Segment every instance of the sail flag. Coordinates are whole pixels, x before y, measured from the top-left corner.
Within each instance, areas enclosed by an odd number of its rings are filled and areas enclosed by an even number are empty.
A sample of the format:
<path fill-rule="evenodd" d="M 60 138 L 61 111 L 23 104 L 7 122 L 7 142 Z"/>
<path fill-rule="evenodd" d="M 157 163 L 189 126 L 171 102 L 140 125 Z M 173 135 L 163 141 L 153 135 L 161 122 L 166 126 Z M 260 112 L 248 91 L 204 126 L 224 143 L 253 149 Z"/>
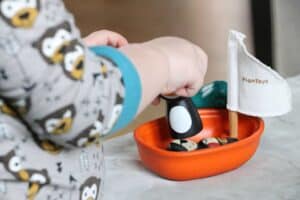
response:
<path fill-rule="evenodd" d="M 292 102 L 291 91 L 289 86 L 286 80 L 282 78 L 279 74 L 264 64 L 248 52 L 244 43 L 245 35 L 236 31 L 230 31 L 228 43 L 228 62 L 229 66 L 228 75 L 228 84 L 227 107 L 229 110 L 239 112 L 247 115 L 263 117 L 269 117 L 282 115 L 290 111 Z"/>

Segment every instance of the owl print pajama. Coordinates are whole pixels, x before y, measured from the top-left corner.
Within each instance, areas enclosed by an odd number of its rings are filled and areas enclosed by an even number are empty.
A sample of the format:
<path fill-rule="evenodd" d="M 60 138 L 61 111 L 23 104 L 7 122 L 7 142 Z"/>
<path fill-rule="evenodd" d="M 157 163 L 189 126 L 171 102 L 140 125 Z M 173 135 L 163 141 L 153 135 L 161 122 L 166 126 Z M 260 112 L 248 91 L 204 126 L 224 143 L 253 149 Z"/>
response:
<path fill-rule="evenodd" d="M 141 96 L 141 87 L 138 75 L 132 63 L 119 50 L 105 46 L 100 46 L 89 49 L 84 46 L 80 38 L 80 34 L 74 23 L 74 19 L 66 10 L 61 0 L 0 0 L 0 200 L 101 200 L 104 177 L 103 153 L 100 139 L 107 135 L 115 132 L 130 122 L 135 116 Z"/>

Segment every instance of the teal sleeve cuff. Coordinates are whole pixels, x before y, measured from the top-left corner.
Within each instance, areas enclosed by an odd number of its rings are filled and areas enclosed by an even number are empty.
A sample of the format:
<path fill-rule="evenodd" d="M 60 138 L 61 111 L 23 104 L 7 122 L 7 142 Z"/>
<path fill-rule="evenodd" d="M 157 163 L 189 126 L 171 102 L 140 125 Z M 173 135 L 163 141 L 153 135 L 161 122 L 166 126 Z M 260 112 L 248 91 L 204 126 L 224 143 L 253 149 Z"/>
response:
<path fill-rule="evenodd" d="M 123 108 L 121 113 L 117 121 L 114 126 L 109 133 L 114 133 L 127 125 L 135 118 L 141 99 L 141 95 L 142 91 L 140 78 L 132 62 L 122 53 L 116 49 L 111 47 L 105 46 L 98 46 L 96 47 L 92 47 L 91 49 L 96 55 L 101 56 L 108 59 L 113 61 L 117 66 L 121 72 L 124 81 L 125 91 L 125 98 L 123 104 Z"/>

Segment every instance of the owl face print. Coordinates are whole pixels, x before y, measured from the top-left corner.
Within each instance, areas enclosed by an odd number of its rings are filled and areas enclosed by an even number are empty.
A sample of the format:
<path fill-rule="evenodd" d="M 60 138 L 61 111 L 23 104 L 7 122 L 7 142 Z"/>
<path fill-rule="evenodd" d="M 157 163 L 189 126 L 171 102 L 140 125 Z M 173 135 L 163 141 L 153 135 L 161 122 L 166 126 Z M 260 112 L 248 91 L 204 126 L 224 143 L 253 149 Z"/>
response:
<path fill-rule="evenodd" d="M 77 40 L 73 40 L 70 45 L 67 47 L 65 56 L 64 57 L 63 65 L 63 69 L 66 75 L 70 78 L 74 80 L 80 80 L 83 78 L 84 70 L 84 48 Z"/>
<path fill-rule="evenodd" d="M 16 180 L 24 182 L 28 182 L 28 186 L 26 195 L 28 200 L 34 200 L 36 196 L 39 192 L 42 187 L 50 183 L 50 178 L 46 169 L 39 170 L 33 169 L 28 169 L 23 167 L 22 164 L 21 157 L 17 156 L 14 150 L 13 150 L 4 155 L 5 156 L 0 156 L 0 162 L 4 164 L 5 169 L 16 178 Z"/>
<path fill-rule="evenodd" d="M 11 172 L 14 173 L 16 173 L 22 170 L 23 168 L 21 164 L 21 159 L 20 157 L 16 155 L 14 151 L 10 151 L 6 156 L 5 159 L 6 169 Z"/>
<path fill-rule="evenodd" d="M 80 200 L 97 200 L 99 193 L 100 186 L 101 180 L 95 177 L 90 177 L 81 185 L 80 190 Z"/>
<path fill-rule="evenodd" d="M 104 117 L 101 111 L 98 118 L 94 123 L 94 124 L 88 127 L 80 133 L 77 137 L 67 143 L 69 143 L 73 145 L 73 146 L 80 147 L 85 147 L 89 146 L 93 144 L 99 144 L 100 140 L 100 138 L 103 128 L 103 123 Z"/>
<path fill-rule="evenodd" d="M 57 135 L 65 134 L 69 132 L 72 127 L 73 121 L 76 114 L 75 106 L 74 105 L 70 105 L 65 107 L 64 107 L 52 113 L 40 120 L 36 120 L 36 121 L 47 133 Z"/>
<path fill-rule="evenodd" d="M 63 62 L 65 57 L 66 49 L 70 44 L 72 40 L 71 27 L 69 23 L 67 22 L 63 22 L 63 23 L 56 26 L 48 29 L 40 38 L 39 40 L 33 43 L 33 47 L 37 48 L 42 56 L 48 64 L 59 64 Z"/>
<path fill-rule="evenodd" d="M 22 165 L 21 158 L 18 156 L 16 154 L 14 150 L 12 150 L 5 155 L 1 157 L 0 158 L 0 162 L 2 162 L 4 166 L 7 171 L 8 172 L 13 175 L 16 179 L 20 180 L 25 181 L 29 179 L 29 176 L 26 170 L 25 171 Z"/>
<path fill-rule="evenodd" d="M 40 11 L 40 0 L 1 0 L 0 3 L 0 14 L 3 19 L 10 25 L 13 27 L 20 28 L 31 28 L 34 24 Z"/>
<path fill-rule="evenodd" d="M 69 143 L 77 147 L 85 147 L 90 146 L 90 145 L 99 143 L 101 131 L 102 131 L 102 126 L 101 122 L 97 121 L 91 126 L 90 126 L 83 131 L 75 138 L 71 141 Z"/>

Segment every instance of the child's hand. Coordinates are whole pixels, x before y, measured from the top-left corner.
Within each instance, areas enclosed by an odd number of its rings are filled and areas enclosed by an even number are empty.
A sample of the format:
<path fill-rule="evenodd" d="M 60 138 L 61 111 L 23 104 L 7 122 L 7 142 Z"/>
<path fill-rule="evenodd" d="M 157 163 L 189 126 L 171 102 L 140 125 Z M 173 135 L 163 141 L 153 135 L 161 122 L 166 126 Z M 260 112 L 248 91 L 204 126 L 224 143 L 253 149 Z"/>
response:
<path fill-rule="evenodd" d="M 118 48 L 128 44 L 128 43 L 127 39 L 118 33 L 112 31 L 106 30 L 101 30 L 93 33 L 92 33 L 83 39 L 84 43 L 88 46 L 106 45 L 116 47 L 114 48 Z"/>
<path fill-rule="evenodd" d="M 128 56 L 135 65 L 139 74 L 142 83 L 143 95 L 142 101 L 140 105 L 140 111 L 144 109 L 151 102 L 154 104 L 158 103 L 158 98 L 156 97 L 160 94 L 168 94 L 172 93 L 176 95 L 188 97 L 192 96 L 198 92 L 203 83 L 203 82 L 207 67 L 207 56 L 203 50 L 189 41 L 183 39 L 171 37 L 164 37 L 149 41 L 149 42 L 138 44 L 130 44 L 123 47 L 120 50 Z"/>
<path fill-rule="evenodd" d="M 175 95 L 180 96 L 190 97 L 196 94 L 199 90 L 203 83 L 205 74 L 207 69 L 207 64 L 208 60 L 207 56 L 203 50 L 199 47 L 195 45 L 190 42 L 183 39 L 171 37 L 166 37 L 162 38 L 158 38 L 148 42 L 148 44 L 160 50 L 163 54 L 167 56 L 168 61 L 169 65 L 169 74 L 167 83 L 163 89 L 161 93 L 166 95 L 171 94 Z M 151 104 L 156 105 L 161 101 L 158 96 Z"/>
<path fill-rule="evenodd" d="M 189 97 L 195 95 L 199 90 L 203 83 L 205 74 L 207 69 L 207 64 L 208 60 L 207 56 L 203 50 L 199 47 L 188 41 L 180 38 L 170 37 L 164 37 L 155 39 L 146 43 L 146 45 L 152 46 L 153 48 L 158 49 L 161 53 L 167 57 L 169 69 L 168 78 L 167 84 L 165 86 L 162 91 L 162 94 L 170 94 L 172 93 L 178 96 L 182 96 Z"/>

